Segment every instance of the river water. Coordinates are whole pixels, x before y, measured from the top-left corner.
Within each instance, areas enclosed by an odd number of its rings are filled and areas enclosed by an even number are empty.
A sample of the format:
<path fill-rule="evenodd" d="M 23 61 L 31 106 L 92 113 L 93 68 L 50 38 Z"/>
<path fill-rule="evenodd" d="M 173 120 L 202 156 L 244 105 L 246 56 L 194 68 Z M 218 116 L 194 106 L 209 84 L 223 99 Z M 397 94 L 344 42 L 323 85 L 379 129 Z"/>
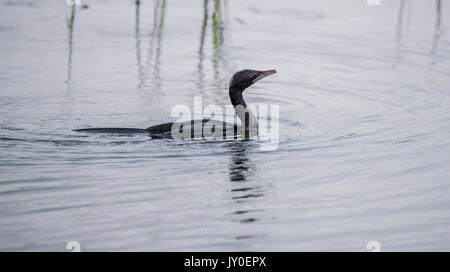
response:
<path fill-rule="evenodd" d="M 62 0 L 1 0 L 0 8 L 0 250 L 25 251 L 65 251 L 68 241 L 78 241 L 83 251 L 365 251 L 369 241 L 376 241 L 383 251 L 450 250 L 450 1 L 384 1 L 374 7 L 361 0 L 333 1 L 219 1 L 143 0 L 137 8 L 134 1 L 84 0 L 74 10 Z M 247 102 L 279 105 L 279 145 L 275 150 L 263 151 L 257 141 L 188 140 L 152 139 L 146 134 L 126 135 L 76 133 L 73 129 L 89 127 L 128 127 L 143 128 L 174 120 L 170 110 L 177 105 L 193 106 L 195 97 L 201 97 L 203 104 L 229 105 L 228 83 L 232 73 L 245 68 L 264 70 L 276 69 L 278 73 L 259 82 L 244 92 Z"/>

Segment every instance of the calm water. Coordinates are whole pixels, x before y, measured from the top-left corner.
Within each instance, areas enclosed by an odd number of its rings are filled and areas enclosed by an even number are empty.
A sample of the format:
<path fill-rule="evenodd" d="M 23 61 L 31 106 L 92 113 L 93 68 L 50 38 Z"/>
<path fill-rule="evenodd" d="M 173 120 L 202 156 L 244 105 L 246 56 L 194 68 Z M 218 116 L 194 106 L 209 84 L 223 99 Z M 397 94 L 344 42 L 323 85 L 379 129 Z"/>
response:
<path fill-rule="evenodd" d="M 133 1 L 81 0 L 88 8 L 76 7 L 74 14 L 65 1 L 1 0 L 0 8 L 0 250 L 29 251 L 66 251 L 67 241 L 79 241 L 83 251 L 114 250 L 288 251 L 300 250 L 365 251 L 368 241 L 378 241 L 383 251 L 450 250 L 450 1 L 382 1 L 380 6 L 368 6 L 364 0 L 337 1 L 203 1 L 143 0 L 138 10 Z M 72 129 L 88 127 L 145 127 L 174 120 L 169 116 L 173 105 L 184 104 L 192 108 L 194 95 L 202 97 L 204 104 L 229 104 L 227 85 L 232 73 L 243 68 L 278 69 L 278 74 L 263 80 L 245 92 L 248 102 L 280 105 L 280 142 L 278 150 L 262 153 L 258 142 L 152 140 L 146 135 L 129 136 L 76 133 Z"/>

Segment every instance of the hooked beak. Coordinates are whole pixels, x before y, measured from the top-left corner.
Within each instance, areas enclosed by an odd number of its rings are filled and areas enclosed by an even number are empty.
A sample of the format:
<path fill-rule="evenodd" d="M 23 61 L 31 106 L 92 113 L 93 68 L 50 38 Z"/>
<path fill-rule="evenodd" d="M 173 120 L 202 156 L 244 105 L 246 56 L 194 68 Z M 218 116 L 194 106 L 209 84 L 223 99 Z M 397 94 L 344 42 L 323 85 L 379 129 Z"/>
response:
<path fill-rule="evenodd" d="M 254 83 L 258 81 L 263 78 L 276 73 L 278 72 L 275 70 L 269 70 L 267 71 L 262 71 L 259 76 L 254 79 L 252 83 Z"/>

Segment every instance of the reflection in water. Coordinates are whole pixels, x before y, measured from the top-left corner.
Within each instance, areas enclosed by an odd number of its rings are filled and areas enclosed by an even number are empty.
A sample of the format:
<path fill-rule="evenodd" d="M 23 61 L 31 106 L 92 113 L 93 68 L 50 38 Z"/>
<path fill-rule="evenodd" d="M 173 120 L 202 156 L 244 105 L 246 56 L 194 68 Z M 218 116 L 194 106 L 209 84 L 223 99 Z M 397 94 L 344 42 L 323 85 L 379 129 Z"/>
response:
<path fill-rule="evenodd" d="M 139 81 L 138 88 L 142 88 L 145 84 L 145 70 L 142 64 L 141 50 L 140 31 L 140 7 L 141 5 L 140 0 L 136 0 L 135 3 L 135 37 L 136 41 L 135 45 L 136 51 L 136 57 L 138 69 L 138 79 Z"/>
<path fill-rule="evenodd" d="M 222 45 L 224 40 L 223 35 L 224 26 L 223 25 L 222 15 L 221 2 L 220 0 L 215 0 L 214 11 L 212 18 L 213 22 L 213 42 L 214 46 L 213 55 L 212 62 L 213 60 L 214 74 L 214 79 L 217 80 L 219 76 L 218 65 L 219 61 L 223 61 L 222 57 Z"/>
<path fill-rule="evenodd" d="M 136 58 L 138 73 L 138 87 L 141 88 L 148 86 L 147 81 L 149 78 L 148 72 L 152 75 L 151 87 L 157 90 L 161 90 L 161 63 L 160 59 L 161 55 L 161 48 L 163 32 L 165 12 L 166 8 L 166 0 L 155 0 L 153 3 L 153 22 L 152 29 L 149 35 L 149 46 L 147 60 L 144 65 L 143 62 L 141 40 L 140 16 L 141 0 L 135 0 L 135 37 L 136 41 L 135 45 L 136 53 Z"/>
<path fill-rule="evenodd" d="M 243 182 L 247 181 L 247 178 L 253 174 L 250 167 L 250 162 L 247 155 L 247 147 L 248 149 L 247 143 L 243 142 L 232 142 L 229 147 L 232 155 L 231 162 L 229 166 L 229 177 L 231 182 Z"/>
<path fill-rule="evenodd" d="M 222 8 L 222 0 L 214 0 L 214 8 L 212 16 L 212 44 L 213 48 L 212 57 L 212 62 L 214 74 L 214 84 L 217 90 L 221 92 L 222 90 L 222 86 L 221 81 L 223 80 L 220 76 L 220 64 L 226 64 L 224 58 L 224 52 L 223 48 L 224 40 L 224 33 L 225 25 L 223 19 L 222 10 L 227 8 L 225 1 Z M 198 86 L 201 91 L 204 86 L 204 82 L 203 61 L 205 57 L 204 49 L 205 45 L 206 30 L 208 27 L 208 23 L 209 15 L 208 11 L 209 5 L 208 7 L 209 0 L 204 0 L 203 7 L 203 11 L 204 15 L 202 20 L 200 36 L 200 43 L 198 53 L 199 57 L 198 72 Z"/>
<path fill-rule="evenodd" d="M 435 52 L 437 48 L 438 41 L 441 35 L 442 35 L 441 30 L 441 23 L 442 9 L 442 5 L 441 0 L 436 0 L 436 19 L 434 33 L 433 37 L 431 53 L 432 58 L 432 62 L 433 66 L 435 63 L 436 65 Z"/>
<path fill-rule="evenodd" d="M 161 45 L 163 33 L 164 22 L 166 6 L 166 0 L 155 0 L 154 9 L 154 16 L 153 27 L 150 35 L 149 44 L 148 65 L 152 67 L 152 78 L 154 83 L 152 86 L 156 87 L 156 90 L 161 90 L 161 63 L 160 59 L 161 53 Z M 155 58 L 152 65 L 151 65 L 153 53 L 154 49 L 155 51 Z M 154 48 L 156 42 L 156 49 Z"/>
<path fill-rule="evenodd" d="M 396 39 L 398 40 L 401 38 L 402 34 L 402 29 L 404 13 L 405 4 L 405 0 L 401 0 L 401 1 L 398 14 L 397 26 L 396 35 Z"/>
<path fill-rule="evenodd" d="M 70 90 L 71 85 L 72 73 L 72 65 L 73 45 L 73 33 L 75 17 L 75 11 L 76 5 L 72 5 L 71 8 L 71 13 L 70 17 L 67 21 L 67 26 L 69 30 L 68 47 L 69 52 L 68 52 L 67 73 L 67 78 L 65 82 L 67 85 L 68 90 Z"/>
<path fill-rule="evenodd" d="M 223 3 L 225 15 L 225 21 L 228 25 L 229 22 L 229 18 L 228 7 L 228 2 L 227 0 L 223 0 Z"/>
<path fill-rule="evenodd" d="M 231 198 L 236 207 L 233 214 L 237 221 L 244 224 L 259 221 L 259 219 L 253 214 L 258 210 L 254 209 L 250 209 L 246 208 L 241 205 L 250 200 L 262 197 L 264 196 L 264 190 L 259 185 L 255 185 L 254 181 L 250 181 L 249 179 L 254 173 L 254 166 L 248 158 L 248 149 L 253 147 L 246 142 L 233 142 L 229 144 L 229 148 L 231 155 L 231 160 L 229 166 L 229 179 L 232 184 L 231 194 Z M 234 238 L 238 239 L 236 240 L 250 238 L 254 235 L 246 235 L 244 236 L 238 236 Z"/>
<path fill-rule="evenodd" d="M 395 69 L 397 67 L 400 57 L 401 41 L 402 35 L 403 21 L 405 5 L 405 0 L 401 0 L 398 14 L 396 30 L 395 43 L 395 47 L 394 51 L 395 57 L 395 62 L 394 62 L 392 67 Z"/>
<path fill-rule="evenodd" d="M 204 47 L 204 43 L 205 37 L 208 18 L 208 0 L 204 0 L 203 8 L 204 12 L 204 16 L 202 25 L 201 29 L 200 42 L 200 46 L 198 52 L 199 56 L 198 73 L 198 86 L 200 90 L 203 90 L 203 84 L 204 78 L 203 67 L 204 51 L 203 53 Z"/>

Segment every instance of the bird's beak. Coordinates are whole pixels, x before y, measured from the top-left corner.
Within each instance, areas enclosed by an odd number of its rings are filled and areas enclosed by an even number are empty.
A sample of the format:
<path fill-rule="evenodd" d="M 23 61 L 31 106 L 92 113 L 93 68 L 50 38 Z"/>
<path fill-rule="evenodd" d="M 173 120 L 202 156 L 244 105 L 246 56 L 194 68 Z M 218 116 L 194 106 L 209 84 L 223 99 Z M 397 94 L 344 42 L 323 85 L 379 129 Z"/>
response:
<path fill-rule="evenodd" d="M 263 71 L 258 75 L 259 76 L 255 78 L 252 83 L 254 83 L 258 81 L 263 78 L 276 73 L 278 72 L 275 70 L 269 70 L 267 71 Z"/>

